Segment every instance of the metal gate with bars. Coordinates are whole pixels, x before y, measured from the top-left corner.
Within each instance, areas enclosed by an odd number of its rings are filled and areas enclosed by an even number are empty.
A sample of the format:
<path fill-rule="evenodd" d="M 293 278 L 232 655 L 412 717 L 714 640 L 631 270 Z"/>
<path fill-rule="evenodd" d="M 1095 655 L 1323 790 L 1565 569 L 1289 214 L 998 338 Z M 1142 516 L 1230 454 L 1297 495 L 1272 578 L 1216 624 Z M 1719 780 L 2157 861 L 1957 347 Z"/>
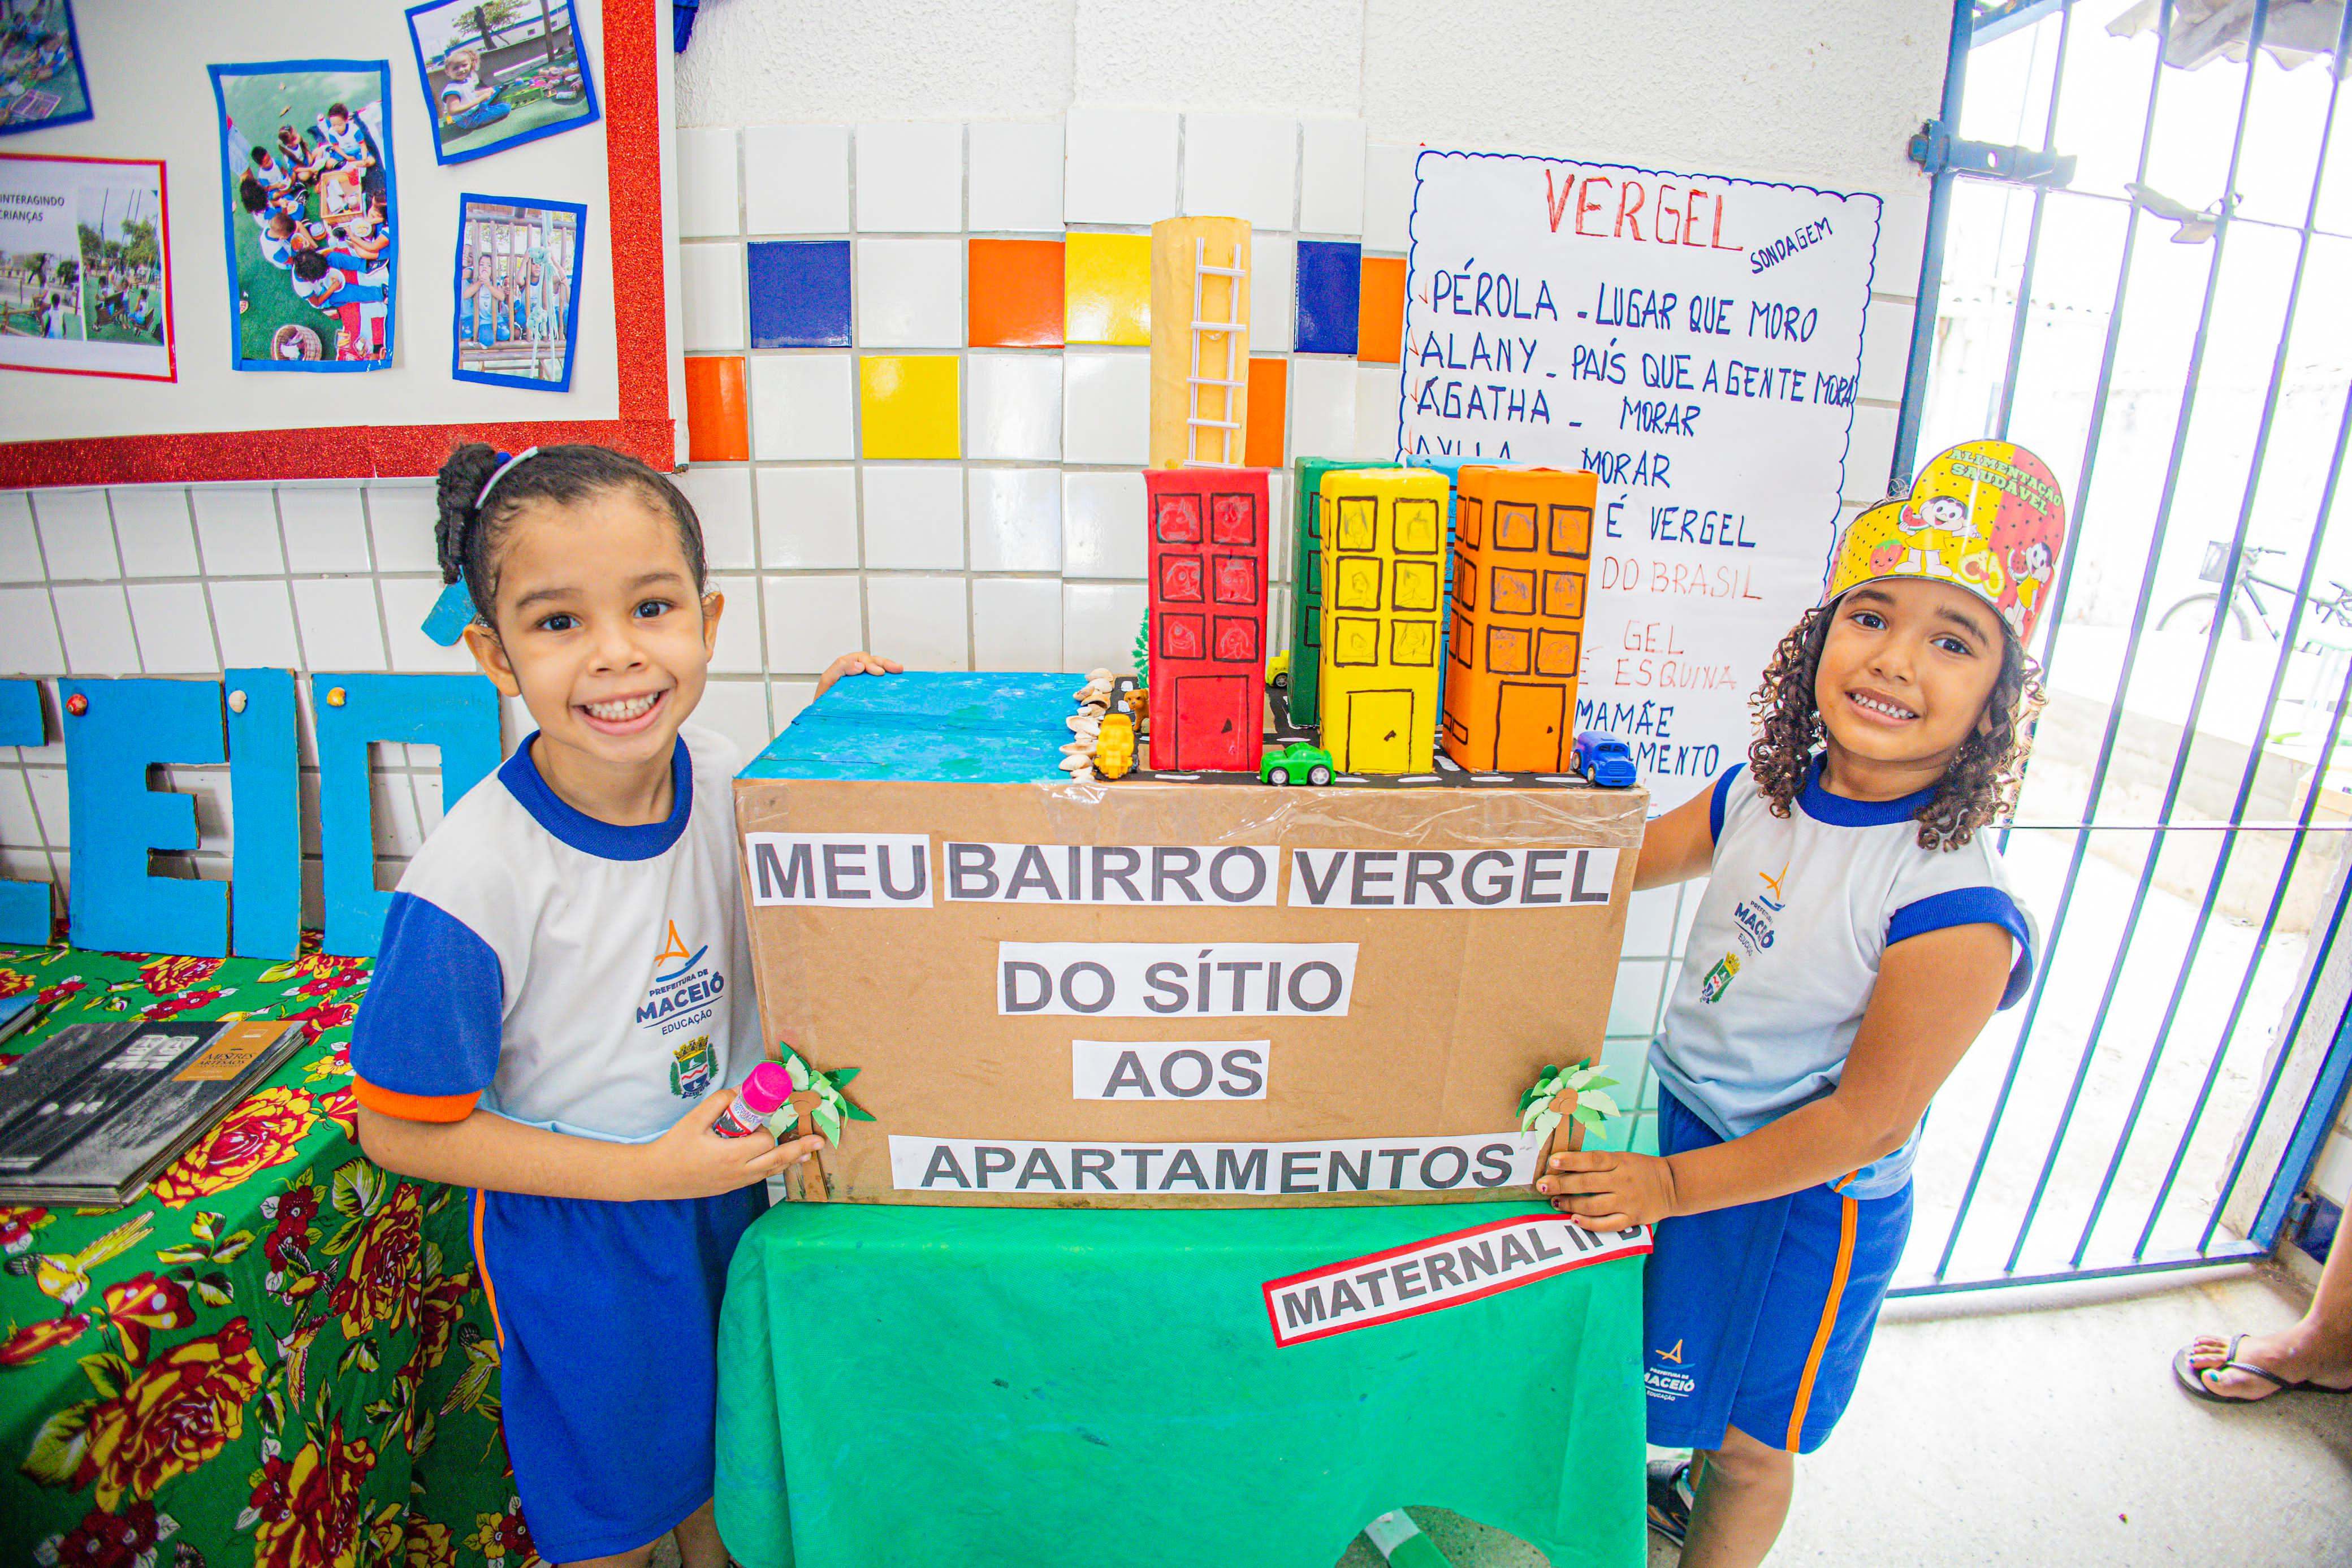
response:
<path fill-rule="evenodd" d="M 1935 178 L 1920 308 L 1894 466 L 1905 484 L 1919 453 L 1978 434 L 2016 439 L 2053 464 L 2073 503 L 2066 563 L 2039 651 L 2053 691 L 2018 819 L 2002 835 L 2023 898 L 2046 919 L 2042 963 L 2023 1005 L 1999 1018 L 1939 1099 L 1919 1170 L 1917 1220 L 1897 1295 L 2234 1262 L 2270 1252 L 2352 1064 L 2319 983 L 2343 922 L 2344 795 L 2326 784 L 2352 701 L 2352 598 L 2326 571 L 2352 578 L 2352 535 L 2330 536 L 2352 417 L 2352 322 L 2340 298 L 2352 264 L 2352 159 L 2332 155 L 2352 13 L 2338 0 L 2291 0 L 2295 26 L 2272 36 L 2273 0 L 2056 0 L 1959 3 L 1942 117 L 1913 147 Z M 2318 1067 L 2272 1044 L 2309 1035 L 2331 1036 Z M 2313 12 L 2330 23 L 2314 47 Z"/>

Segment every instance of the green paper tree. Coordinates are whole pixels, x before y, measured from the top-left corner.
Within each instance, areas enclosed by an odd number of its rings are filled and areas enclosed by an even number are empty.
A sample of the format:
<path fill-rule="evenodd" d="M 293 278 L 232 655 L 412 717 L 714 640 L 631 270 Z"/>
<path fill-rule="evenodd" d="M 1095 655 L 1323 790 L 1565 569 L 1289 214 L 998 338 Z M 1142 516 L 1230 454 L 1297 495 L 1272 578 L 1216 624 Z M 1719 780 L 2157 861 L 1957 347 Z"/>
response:
<path fill-rule="evenodd" d="M 1589 1132 L 1596 1134 L 1604 1128 L 1608 1119 L 1626 1113 L 1604 1090 L 1620 1085 L 1616 1079 L 1603 1075 L 1599 1063 L 1590 1062 L 1570 1069 L 1548 1064 L 1518 1103 L 1521 1130 L 1550 1135 L 1563 1117 L 1552 1105 L 1562 1092 L 1574 1091 L 1577 1104 L 1565 1114 Z"/>
<path fill-rule="evenodd" d="M 781 1060 L 790 1077 L 795 1092 L 814 1091 L 819 1101 L 810 1113 L 811 1121 L 828 1142 L 838 1147 L 844 1118 L 871 1122 L 877 1118 L 847 1099 L 842 1091 L 862 1070 L 854 1067 L 826 1071 L 814 1070 L 790 1044 L 779 1042 Z"/>
<path fill-rule="evenodd" d="M 1133 646 L 1133 657 L 1134 670 L 1139 685 L 1148 689 L 1150 685 L 1149 660 L 1150 613 L 1148 604 L 1142 617 Z"/>

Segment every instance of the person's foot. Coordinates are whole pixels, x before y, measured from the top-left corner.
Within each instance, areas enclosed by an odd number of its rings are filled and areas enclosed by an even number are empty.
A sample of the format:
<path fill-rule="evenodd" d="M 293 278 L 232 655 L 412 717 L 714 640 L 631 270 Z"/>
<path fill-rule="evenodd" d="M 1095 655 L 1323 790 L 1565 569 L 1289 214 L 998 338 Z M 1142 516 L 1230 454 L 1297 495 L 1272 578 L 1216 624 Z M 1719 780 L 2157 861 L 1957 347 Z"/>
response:
<path fill-rule="evenodd" d="M 1647 1520 L 1650 1530 L 1677 1547 L 1685 1542 L 1695 1497 L 1688 1458 L 1649 1461 L 1646 1469 Z"/>
<path fill-rule="evenodd" d="M 2281 1333 L 2227 1336 L 2200 1335 L 2182 1354 L 2188 1367 L 2209 1392 L 2221 1398 L 2242 1402 L 2256 1402 L 2300 1383 L 2335 1390 L 2352 1389 L 2352 1355 L 2341 1352 L 2332 1356 L 2300 1322 Z M 2267 1377 L 2246 1367 L 2259 1367 L 2272 1375 Z"/>

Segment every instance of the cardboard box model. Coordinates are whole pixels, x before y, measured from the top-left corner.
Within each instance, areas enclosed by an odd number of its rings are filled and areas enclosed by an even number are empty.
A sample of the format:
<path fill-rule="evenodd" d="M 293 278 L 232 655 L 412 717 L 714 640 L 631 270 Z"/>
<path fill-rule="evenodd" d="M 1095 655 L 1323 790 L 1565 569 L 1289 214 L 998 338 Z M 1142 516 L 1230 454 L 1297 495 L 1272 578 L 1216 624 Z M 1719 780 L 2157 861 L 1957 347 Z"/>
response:
<path fill-rule="evenodd" d="M 1545 1066 L 1599 1055 L 1647 800 L 1644 791 L 1442 784 L 1267 788 L 1246 778 L 1066 784 L 1057 766 L 1077 675 L 914 674 L 845 681 L 803 714 L 737 780 L 745 897 L 763 1028 L 822 1071 L 857 1070 L 846 1097 L 875 1119 L 850 1122 L 825 1159 L 834 1199 L 921 1204 L 1165 1207 L 1456 1201 L 1526 1197 L 1548 1135 L 1519 1131 L 1519 1100 Z"/>
<path fill-rule="evenodd" d="M 1441 585 L 1448 485 L 1444 476 L 1425 469 L 1339 469 L 1324 474 L 1318 486 L 1323 588 L 1319 706 L 1324 746 L 1341 772 L 1424 775 L 1433 768 L 1439 713 Z"/>
<path fill-rule="evenodd" d="M 1459 476 L 1442 746 L 1453 761 L 1475 771 L 1557 772 L 1574 765 L 1575 693 L 1580 656 L 1597 481 L 1592 473 L 1470 466 Z"/>
<path fill-rule="evenodd" d="M 1379 468 L 1399 465 L 1384 461 L 1358 462 L 1305 455 L 1294 463 L 1293 560 L 1296 564 L 1288 648 L 1291 654 L 1287 709 L 1293 722 L 1306 727 L 1320 724 L 1320 663 L 1322 642 L 1321 608 L 1323 586 L 1322 537 L 1319 517 L 1320 482 L 1323 475 L 1337 470 Z"/>

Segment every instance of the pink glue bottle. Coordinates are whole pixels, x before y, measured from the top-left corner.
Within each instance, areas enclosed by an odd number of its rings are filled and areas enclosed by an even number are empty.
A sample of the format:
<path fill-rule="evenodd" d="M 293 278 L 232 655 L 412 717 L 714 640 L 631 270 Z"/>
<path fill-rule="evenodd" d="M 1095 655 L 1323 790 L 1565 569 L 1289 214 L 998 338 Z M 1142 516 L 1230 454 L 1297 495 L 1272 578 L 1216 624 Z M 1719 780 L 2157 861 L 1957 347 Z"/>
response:
<path fill-rule="evenodd" d="M 764 1061 L 754 1067 L 739 1089 L 736 1099 L 713 1121 L 712 1131 L 725 1137 L 740 1137 L 767 1130 L 770 1118 L 789 1104 L 792 1089 L 791 1076 L 782 1063 Z"/>

